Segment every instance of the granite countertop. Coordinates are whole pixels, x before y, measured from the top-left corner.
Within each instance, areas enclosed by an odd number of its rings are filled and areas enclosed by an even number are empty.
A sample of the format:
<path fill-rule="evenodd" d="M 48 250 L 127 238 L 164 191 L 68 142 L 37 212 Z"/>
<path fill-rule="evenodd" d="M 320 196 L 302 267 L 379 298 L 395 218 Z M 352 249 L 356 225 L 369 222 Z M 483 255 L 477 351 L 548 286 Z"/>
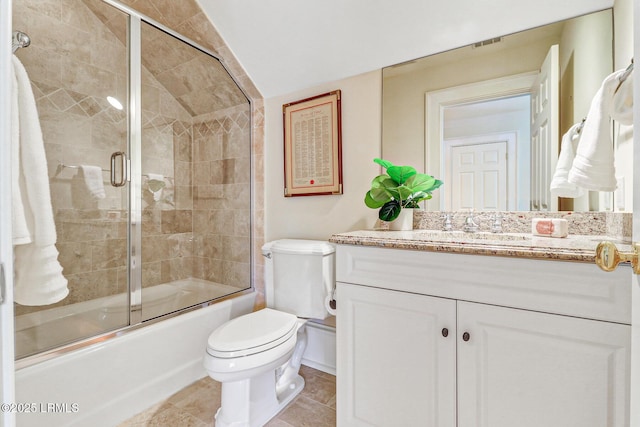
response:
<path fill-rule="evenodd" d="M 565 238 L 556 238 L 536 236 L 526 233 L 505 233 L 494 235 L 485 232 L 477 233 L 445 232 L 434 230 L 417 229 L 410 231 L 398 231 L 378 230 L 374 229 L 334 234 L 328 241 L 338 244 L 355 245 L 440 252 L 527 258 L 595 263 L 595 249 L 599 242 L 606 240 L 614 242 L 620 251 L 628 252 L 632 250 L 630 242 L 621 240 L 619 238 L 602 235 L 570 235 Z"/>

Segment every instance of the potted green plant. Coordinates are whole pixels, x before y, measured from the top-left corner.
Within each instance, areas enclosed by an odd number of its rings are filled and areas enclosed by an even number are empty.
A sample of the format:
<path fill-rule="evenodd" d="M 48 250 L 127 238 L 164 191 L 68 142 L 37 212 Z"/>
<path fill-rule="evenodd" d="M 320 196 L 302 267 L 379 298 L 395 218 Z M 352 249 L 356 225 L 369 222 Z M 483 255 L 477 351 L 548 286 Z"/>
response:
<path fill-rule="evenodd" d="M 379 209 L 379 219 L 387 222 L 394 221 L 400 214 L 403 208 L 419 208 L 418 202 L 432 198 L 431 192 L 440 187 L 443 182 L 427 174 L 418 173 L 414 167 L 408 166 L 397 166 L 386 160 L 377 158 L 373 161 L 385 168 L 387 173 L 378 176 L 373 179 L 370 190 L 365 195 L 365 205 L 373 209 Z"/>

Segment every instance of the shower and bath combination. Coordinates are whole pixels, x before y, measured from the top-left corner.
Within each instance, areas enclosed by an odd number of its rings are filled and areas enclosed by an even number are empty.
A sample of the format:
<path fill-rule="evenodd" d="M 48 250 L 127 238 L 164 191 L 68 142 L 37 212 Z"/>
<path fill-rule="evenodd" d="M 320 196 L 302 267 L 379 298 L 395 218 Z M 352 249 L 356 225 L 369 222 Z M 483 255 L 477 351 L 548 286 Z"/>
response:
<path fill-rule="evenodd" d="M 115 0 L 83 0 L 58 17 L 47 16 L 39 7 L 40 0 L 14 0 L 13 5 L 13 28 L 28 29 L 28 33 L 14 31 L 11 48 L 27 70 L 35 98 L 44 144 L 60 262 L 70 295 L 53 305 L 14 305 L 18 367 L 45 360 L 98 339 L 117 335 L 181 313 L 203 307 L 227 297 L 252 291 L 252 223 L 251 102 L 214 53 Z M 122 101 L 121 111 L 107 101 L 108 96 Z M 43 19 L 34 19 L 32 15 L 41 13 Z M 78 34 L 85 34 L 79 44 Z"/>

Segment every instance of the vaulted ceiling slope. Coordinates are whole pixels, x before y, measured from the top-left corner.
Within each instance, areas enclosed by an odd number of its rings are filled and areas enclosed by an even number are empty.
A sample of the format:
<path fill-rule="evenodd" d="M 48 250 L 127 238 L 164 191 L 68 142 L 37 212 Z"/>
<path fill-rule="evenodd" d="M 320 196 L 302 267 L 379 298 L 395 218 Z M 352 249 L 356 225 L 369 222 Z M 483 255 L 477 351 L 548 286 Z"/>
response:
<path fill-rule="evenodd" d="M 614 6 L 612 0 L 334 0 L 197 0 L 202 8 L 265 98 L 279 96 L 324 83 L 353 76 L 398 63 L 479 41 Z"/>

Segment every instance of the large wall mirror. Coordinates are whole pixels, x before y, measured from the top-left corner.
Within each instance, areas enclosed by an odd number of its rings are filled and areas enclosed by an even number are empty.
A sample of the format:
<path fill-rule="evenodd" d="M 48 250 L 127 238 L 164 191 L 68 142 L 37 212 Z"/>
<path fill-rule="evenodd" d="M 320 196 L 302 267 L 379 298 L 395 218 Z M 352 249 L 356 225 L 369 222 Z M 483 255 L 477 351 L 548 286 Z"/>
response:
<path fill-rule="evenodd" d="M 572 199 L 555 198 L 549 195 L 549 183 L 554 171 L 562 136 L 573 125 L 587 116 L 593 98 L 605 78 L 613 72 L 618 63 L 630 62 L 631 56 L 614 62 L 614 55 L 620 51 L 614 48 L 614 9 L 609 9 L 513 34 L 477 42 L 471 45 L 385 68 L 383 74 L 382 156 L 393 163 L 411 165 L 443 180 L 445 184 L 424 207 L 428 210 L 458 211 L 473 208 L 479 210 L 570 210 L 581 211 L 614 209 L 614 194 L 588 192 L 580 198 Z M 476 155 L 487 160 L 498 172 L 492 173 L 493 181 L 465 180 L 465 158 Z M 544 104 L 550 108 L 548 123 L 548 145 L 540 147 L 535 137 L 540 132 L 538 121 L 532 112 L 545 96 Z M 483 168 L 482 164 L 473 163 L 470 168 Z M 626 181 L 629 188 L 632 179 L 630 175 Z M 545 93 L 536 93 L 542 87 Z"/>

